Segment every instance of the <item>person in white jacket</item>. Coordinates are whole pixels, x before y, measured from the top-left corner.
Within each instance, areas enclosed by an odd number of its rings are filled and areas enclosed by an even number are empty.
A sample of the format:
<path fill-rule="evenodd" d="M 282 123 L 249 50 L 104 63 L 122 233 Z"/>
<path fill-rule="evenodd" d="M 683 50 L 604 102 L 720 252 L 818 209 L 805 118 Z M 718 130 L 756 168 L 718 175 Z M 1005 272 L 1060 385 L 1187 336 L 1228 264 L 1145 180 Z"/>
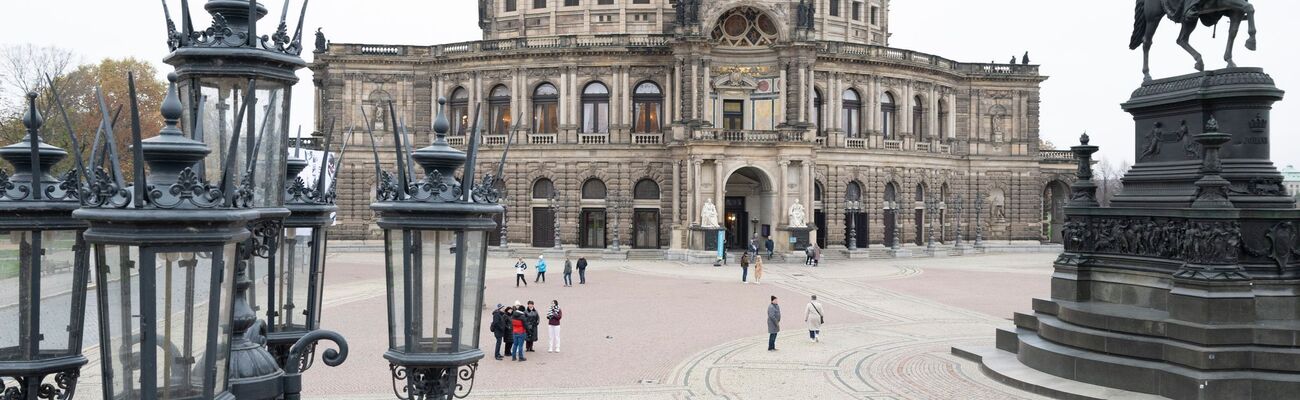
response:
<path fill-rule="evenodd" d="M 810 336 L 810 341 L 815 342 L 819 342 L 820 327 L 824 322 L 823 306 L 817 301 L 817 295 L 812 295 L 810 301 L 806 307 L 806 314 L 805 321 L 807 322 Z"/>
<path fill-rule="evenodd" d="M 522 281 L 524 287 L 528 286 L 525 274 L 528 267 L 527 263 L 524 262 L 522 258 L 519 258 L 517 263 L 514 266 L 516 273 L 516 287 L 520 287 L 519 286 Z"/>

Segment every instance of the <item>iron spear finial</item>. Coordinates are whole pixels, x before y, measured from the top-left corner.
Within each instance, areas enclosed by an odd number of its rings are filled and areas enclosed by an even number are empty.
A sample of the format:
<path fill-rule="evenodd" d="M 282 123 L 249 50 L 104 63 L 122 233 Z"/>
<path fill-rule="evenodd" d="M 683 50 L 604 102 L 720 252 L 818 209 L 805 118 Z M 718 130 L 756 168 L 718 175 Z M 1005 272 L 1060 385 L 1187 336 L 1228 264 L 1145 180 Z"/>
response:
<path fill-rule="evenodd" d="M 176 83 L 178 79 L 178 75 L 174 72 L 168 74 L 167 79 L 169 82 L 168 90 L 160 108 L 161 113 L 164 120 L 164 126 L 159 135 L 179 136 L 184 135 L 179 127 L 179 123 L 183 113 L 183 106 L 179 99 Z"/>

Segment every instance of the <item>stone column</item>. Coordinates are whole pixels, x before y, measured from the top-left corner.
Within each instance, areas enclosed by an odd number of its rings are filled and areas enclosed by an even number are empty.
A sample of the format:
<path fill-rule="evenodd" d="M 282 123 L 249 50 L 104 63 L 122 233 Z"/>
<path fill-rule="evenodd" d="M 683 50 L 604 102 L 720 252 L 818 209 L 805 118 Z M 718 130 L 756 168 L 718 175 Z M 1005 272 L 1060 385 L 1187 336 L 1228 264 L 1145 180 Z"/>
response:
<path fill-rule="evenodd" d="M 691 97 L 692 101 L 690 105 L 690 110 L 689 115 L 690 119 L 694 119 L 698 120 L 701 112 L 700 109 L 700 83 L 698 78 L 700 73 L 700 66 L 699 62 L 695 60 L 691 60 L 691 73 L 690 77 L 691 81 Z"/>
<path fill-rule="evenodd" d="M 632 125 L 631 104 L 632 83 L 630 77 L 631 68 L 625 65 L 622 69 L 622 88 L 620 98 L 621 120 L 620 125 L 628 127 L 627 131 L 630 132 L 630 126 Z"/>
<path fill-rule="evenodd" d="M 720 211 L 719 217 L 722 218 L 724 213 L 725 193 L 726 178 L 724 175 L 724 165 L 725 157 L 719 156 L 714 159 L 714 167 L 715 183 L 714 192 L 715 200 L 714 198 L 715 205 Z"/>
<path fill-rule="evenodd" d="M 801 98 L 801 103 L 799 115 L 799 120 L 807 123 L 811 123 L 815 122 L 816 117 L 813 113 L 813 108 L 815 93 L 815 75 L 810 66 L 806 64 L 800 66 L 800 75 L 801 83 L 805 90 L 802 94 Z"/>
<path fill-rule="evenodd" d="M 683 221 L 680 198 L 681 194 L 680 176 L 681 170 L 681 161 L 672 161 L 672 220 L 677 221 L 679 225 L 687 225 L 682 223 Z"/>
<path fill-rule="evenodd" d="M 778 215 L 775 222 L 779 226 L 788 226 L 789 224 L 787 209 L 789 209 L 788 198 L 788 170 L 790 161 L 786 160 L 782 160 L 777 164 L 779 165 L 777 182 L 780 185 L 778 190 L 779 196 L 778 207 Z"/>
<path fill-rule="evenodd" d="M 580 125 L 582 121 L 578 120 L 577 111 L 580 106 L 579 101 L 581 93 L 578 88 L 577 76 L 578 68 L 575 66 L 571 66 L 569 73 L 569 91 L 570 95 L 566 102 L 570 105 L 569 110 L 569 116 L 571 125 Z"/>
<path fill-rule="evenodd" d="M 788 72 L 791 67 L 789 59 L 782 59 L 779 63 L 780 67 L 779 76 L 781 83 L 781 88 L 782 92 L 779 97 L 781 100 L 781 106 L 777 111 L 785 123 L 790 123 L 794 122 L 792 116 L 786 112 L 793 109 L 789 103 L 794 99 L 795 85 L 790 81 Z"/>
<path fill-rule="evenodd" d="M 560 74 L 559 81 L 557 85 L 559 90 L 559 96 L 557 108 L 558 116 L 558 124 L 563 127 L 571 124 L 568 113 L 568 100 L 571 95 L 568 82 L 569 82 L 568 66 L 560 68 Z"/>
<path fill-rule="evenodd" d="M 711 70 L 712 64 L 712 58 L 704 58 L 704 85 L 705 89 L 701 96 L 705 106 L 704 109 L 705 114 L 704 119 L 708 121 L 713 122 L 715 114 L 714 107 L 714 102 L 712 98 L 713 91 Z"/>
<path fill-rule="evenodd" d="M 803 181 L 802 184 L 803 189 L 801 193 L 807 213 L 806 219 L 809 226 L 815 225 L 815 194 L 816 186 L 814 166 L 811 159 L 801 160 Z M 823 226 L 816 226 L 814 230 L 810 232 L 809 242 L 812 243 L 816 241 L 816 235 L 819 230 L 827 229 Z M 827 196 L 824 192 L 823 197 Z M 825 213 L 825 204 L 823 212 Z"/>
<path fill-rule="evenodd" d="M 692 189 L 689 194 L 688 215 L 690 219 L 689 224 L 695 224 L 699 222 L 699 211 L 703 202 L 700 197 L 701 191 L 701 171 L 703 161 L 700 159 L 691 159 L 691 172 L 688 178 L 690 182 L 689 185 Z"/>

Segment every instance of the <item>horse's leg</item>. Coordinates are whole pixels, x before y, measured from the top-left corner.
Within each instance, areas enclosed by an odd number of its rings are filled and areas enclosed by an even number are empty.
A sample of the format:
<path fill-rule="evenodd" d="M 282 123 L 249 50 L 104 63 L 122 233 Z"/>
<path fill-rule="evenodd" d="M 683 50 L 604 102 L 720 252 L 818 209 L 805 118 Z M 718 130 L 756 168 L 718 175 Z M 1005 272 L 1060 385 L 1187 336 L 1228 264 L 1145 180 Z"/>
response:
<path fill-rule="evenodd" d="M 1228 34 L 1227 46 L 1224 59 L 1227 63 L 1227 68 L 1235 68 L 1236 64 L 1233 60 L 1233 50 L 1242 19 L 1244 19 L 1244 15 L 1240 10 L 1231 14 L 1230 15 L 1230 26 Z"/>
<path fill-rule="evenodd" d="M 1195 20 L 1182 23 L 1182 28 L 1177 40 L 1177 43 L 1189 53 L 1192 55 L 1196 62 L 1195 69 L 1199 71 L 1204 71 L 1204 63 L 1201 54 L 1198 52 L 1191 46 L 1189 41 L 1191 33 L 1195 30 L 1197 22 Z"/>
<path fill-rule="evenodd" d="M 1249 36 L 1244 46 L 1249 50 L 1254 51 L 1256 50 L 1256 36 L 1255 13 L 1254 6 L 1248 3 L 1245 6 L 1244 13 L 1248 21 L 1248 34 Z"/>
<path fill-rule="evenodd" d="M 1153 79 L 1150 74 L 1149 61 L 1150 50 L 1152 46 L 1157 29 L 1163 18 L 1163 14 L 1153 14 L 1149 9 L 1148 13 L 1145 32 L 1144 31 L 1143 52 L 1143 64 L 1144 82 L 1149 82 Z M 1156 6 L 1159 7 L 1158 3 Z"/>

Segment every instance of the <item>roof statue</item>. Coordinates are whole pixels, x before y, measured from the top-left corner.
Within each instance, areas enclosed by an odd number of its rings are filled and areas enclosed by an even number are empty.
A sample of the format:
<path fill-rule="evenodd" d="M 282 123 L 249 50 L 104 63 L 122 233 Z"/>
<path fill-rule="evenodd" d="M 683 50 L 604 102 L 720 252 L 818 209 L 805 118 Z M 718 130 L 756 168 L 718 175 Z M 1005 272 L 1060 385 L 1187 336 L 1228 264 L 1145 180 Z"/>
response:
<path fill-rule="evenodd" d="M 1246 0 L 1137 0 L 1134 29 L 1129 46 L 1132 50 L 1142 45 L 1144 54 L 1143 70 L 1145 81 L 1150 81 L 1149 55 L 1154 35 L 1163 17 L 1167 17 L 1177 23 L 1181 24 L 1181 31 L 1176 42 L 1196 59 L 1195 68 L 1199 71 L 1204 71 L 1204 64 L 1201 54 L 1194 49 L 1189 42 L 1191 34 L 1195 29 L 1198 22 L 1208 26 L 1214 26 L 1224 17 L 1229 17 L 1228 43 L 1224 58 L 1229 68 L 1235 68 L 1236 64 L 1233 60 L 1233 49 L 1241 21 L 1249 21 L 1249 37 L 1245 44 L 1246 48 L 1253 51 L 1256 47 L 1255 8 Z"/>

